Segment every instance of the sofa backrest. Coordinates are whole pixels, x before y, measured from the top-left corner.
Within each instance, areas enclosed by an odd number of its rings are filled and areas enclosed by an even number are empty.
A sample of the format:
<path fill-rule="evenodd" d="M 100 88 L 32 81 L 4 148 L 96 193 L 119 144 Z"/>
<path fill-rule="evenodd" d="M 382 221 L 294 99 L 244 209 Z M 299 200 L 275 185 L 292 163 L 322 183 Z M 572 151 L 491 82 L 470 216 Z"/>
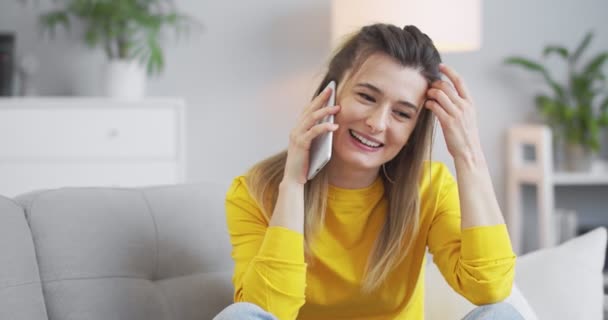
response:
<path fill-rule="evenodd" d="M 22 208 L 13 201 L 0 196 L 0 319 L 30 320 L 46 320 L 47 318 L 35 252 L 31 234 Z"/>
<path fill-rule="evenodd" d="M 230 245 L 225 225 L 224 199 L 227 186 L 208 183 L 132 189 L 116 188 L 67 188 L 24 195 L 16 199 L 24 206 L 31 227 L 49 319 L 151 319 L 209 320 L 232 300 Z"/>

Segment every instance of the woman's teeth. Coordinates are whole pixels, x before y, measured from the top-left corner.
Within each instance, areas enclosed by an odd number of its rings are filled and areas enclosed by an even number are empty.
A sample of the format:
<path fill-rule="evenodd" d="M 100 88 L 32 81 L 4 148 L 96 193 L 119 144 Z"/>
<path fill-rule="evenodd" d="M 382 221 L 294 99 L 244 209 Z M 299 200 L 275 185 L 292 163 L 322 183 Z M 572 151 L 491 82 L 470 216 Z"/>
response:
<path fill-rule="evenodd" d="M 363 144 L 369 147 L 376 148 L 378 148 L 382 146 L 382 144 L 370 141 L 359 135 L 355 132 L 351 130 L 349 130 L 350 133 L 352 137 L 353 137 Z"/>

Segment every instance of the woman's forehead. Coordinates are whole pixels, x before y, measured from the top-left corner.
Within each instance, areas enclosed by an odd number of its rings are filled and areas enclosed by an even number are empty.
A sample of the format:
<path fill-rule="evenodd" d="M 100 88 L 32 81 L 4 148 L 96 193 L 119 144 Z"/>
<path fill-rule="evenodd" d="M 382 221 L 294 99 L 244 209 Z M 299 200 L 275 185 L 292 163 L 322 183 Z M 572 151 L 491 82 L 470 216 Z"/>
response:
<path fill-rule="evenodd" d="M 403 66 L 401 63 L 390 57 L 385 55 L 372 55 L 361 64 L 354 73 L 350 72 L 345 75 L 349 87 L 354 87 L 363 84 L 369 84 L 388 94 L 397 95 L 401 98 L 417 99 L 426 92 L 428 85 L 426 80 L 419 69 L 408 66 Z"/>

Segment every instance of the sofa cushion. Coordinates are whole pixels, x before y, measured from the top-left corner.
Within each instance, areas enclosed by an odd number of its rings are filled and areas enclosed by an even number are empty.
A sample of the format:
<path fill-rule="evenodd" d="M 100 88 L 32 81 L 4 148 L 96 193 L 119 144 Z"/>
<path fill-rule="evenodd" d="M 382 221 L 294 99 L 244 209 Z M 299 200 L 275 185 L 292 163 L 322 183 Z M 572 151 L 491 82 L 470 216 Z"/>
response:
<path fill-rule="evenodd" d="M 230 257 L 230 246 L 225 226 L 224 201 L 227 186 L 214 184 L 202 183 L 191 185 L 180 185 L 134 189 L 112 188 L 67 188 L 30 194 L 17 198 L 25 205 L 39 259 L 40 270 L 49 317 L 55 319 L 81 318 L 92 319 L 208 319 L 230 303 L 232 295 L 230 279 L 232 264 Z"/>
<path fill-rule="evenodd" d="M 23 209 L 13 201 L 0 196 L 0 253 L 0 299 L 0 319 L 46 320 L 47 318 L 35 252 L 29 228 L 26 221 Z"/>
<path fill-rule="evenodd" d="M 476 307 L 465 298 L 456 293 L 447 283 L 434 263 L 431 262 L 426 265 L 425 274 L 425 319 L 430 320 L 461 319 L 472 310 Z M 525 320 L 537 320 L 538 318 L 536 314 L 532 309 L 524 296 L 521 292 L 516 284 L 514 284 L 510 295 L 505 301 L 515 307 Z"/>
<path fill-rule="evenodd" d="M 529 253 L 518 258 L 516 269 L 516 282 L 519 286 L 538 315 L 539 319 L 566 320 L 574 319 L 599 320 L 603 318 L 603 278 L 602 271 L 605 259 L 605 251 L 607 239 L 606 229 L 601 227 L 566 242 L 558 246 Z"/>

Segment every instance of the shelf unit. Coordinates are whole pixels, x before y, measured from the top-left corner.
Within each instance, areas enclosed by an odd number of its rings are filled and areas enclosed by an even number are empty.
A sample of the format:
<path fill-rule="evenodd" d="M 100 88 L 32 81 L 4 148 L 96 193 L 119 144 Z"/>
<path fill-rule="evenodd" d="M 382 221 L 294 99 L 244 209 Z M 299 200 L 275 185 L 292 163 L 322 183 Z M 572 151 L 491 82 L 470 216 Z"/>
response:
<path fill-rule="evenodd" d="M 508 134 L 507 192 L 508 209 L 505 219 L 508 227 L 514 250 L 518 254 L 522 253 L 523 241 L 523 206 L 520 188 L 524 185 L 534 185 L 537 189 L 536 207 L 538 216 L 538 244 L 540 248 L 550 247 L 558 243 L 553 229 L 555 206 L 555 186 L 589 186 L 608 185 L 608 172 L 591 172 L 585 173 L 563 172 L 555 172 L 553 166 L 553 142 L 550 128 L 544 125 L 535 125 L 527 124 L 515 126 L 509 129 Z M 531 155 L 529 160 L 527 154 Z"/>

